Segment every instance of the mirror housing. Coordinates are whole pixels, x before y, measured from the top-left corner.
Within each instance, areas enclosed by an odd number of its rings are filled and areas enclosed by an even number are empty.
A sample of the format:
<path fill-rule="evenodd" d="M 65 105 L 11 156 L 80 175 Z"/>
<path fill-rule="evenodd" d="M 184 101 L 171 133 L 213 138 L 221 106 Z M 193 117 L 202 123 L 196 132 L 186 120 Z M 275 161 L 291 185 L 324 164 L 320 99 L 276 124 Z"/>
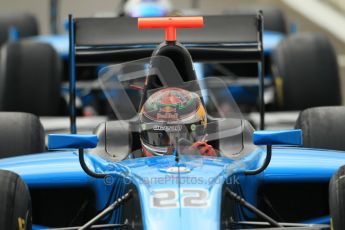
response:
<path fill-rule="evenodd" d="M 84 149 L 89 148 L 94 148 L 97 146 L 98 142 L 98 137 L 95 135 L 90 135 L 70 134 L 49 134 L 48 137 L 48 149 L 78 149 L 78 156 L 81 168 L 83 169 L 85 173 L 92 177 L 97 178 L 102 178 L 104 179 L 107 175 L 108 174 L 99 173 L 93 172 L 95 171 L 90 170 L 85 162 L 84 155 Z"/>
<path fill-rule="evenodd" d="M 82 149 L 93 148 L 97 147 L 98 139 L 96 135 L 90 135 L 70 134 L 49 134 L 48 137 L 48 149 Z"/>
<path fill-rule="evenodd" d="M 256 145 L 264 145 L 275 146 L 273 145 L 282 146 L 297 146 L 302 145 L 302 133 L 301 129 L 297 129 L 293 130 L 265 130 L 255 131 L 253 134 L 253 143 Z"/>
<path fill-rule="evenodd" d="M 297 129 L 293 130 L 265 130 L 255 131 L 253 134 L 253 143 L 256 145 L 266 145 L 266 157 L 262 166 L 256 169 L 252 170 L 248 170 L 243 173 L 246 175 L 255 175 L 260 173 L 264 171 L 270 163 L 272 154 L 272 145 L 285 146 L 294 146 L 301 145 L 302 143 L 302 133 L 301 129 Z"/>
<path fill-rule="evenodd" d="M 114 162 L 121 161 L 127 158 L 132 149 L 131 150 L 132 144 L 132 140 L 135 132 L 130 132 L 129 121 L 123 120 L 115 120 L 111 121 L 101 122 L 96 128 L 94 132 L 97 136 L 99 140 L 97 147 L 89 152 L 95 153 L 100 156 L 104 159 Z M 139 135 L 138 135 L 136 142 L 140 143 L 139 139 Z M 141 147 L 139 145 L 138 149 Z"/>

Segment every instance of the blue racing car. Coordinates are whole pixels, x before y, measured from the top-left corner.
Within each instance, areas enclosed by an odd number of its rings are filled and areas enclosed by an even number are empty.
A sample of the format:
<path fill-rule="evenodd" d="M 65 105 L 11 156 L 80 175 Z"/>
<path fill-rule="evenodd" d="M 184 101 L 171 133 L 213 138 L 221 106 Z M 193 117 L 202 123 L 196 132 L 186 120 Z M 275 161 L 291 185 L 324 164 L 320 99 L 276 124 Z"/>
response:
<path fill-rule="evenodd" d="M 45 148 L 45 135 L 39 120 L 33 115 L 22 113 L 0 113 L 2 157 L 0 161 L 0 229 L 252 229 L 259 228 L 274 229 L 286 227 L 293 229 L 330 229 L 328 198 L 328 185 L 331 177 L 341 165 L 345 165 L 345 155 L 339 151 L 297 147 L 302 144 L 302 128 L 304 140 L 312 145 L 315 140 L 312 121 L 322 130 L 321 122 L 309 111 L 303 112 L 297 123 L 301 129 L 272 131 L 256 131 L 242 114 L 229 90 L 229 84 L 222 79 L 213 77 L 197 79 L 192 63 L 207 60 L 258 63 L 260 80 L 261 104 L 264 96 L 262 33 L 263 29 L 263 15 L 259 14 L 192 17 L 141 18 L 70 18 L 70 51 L 71 70 L 70 99 L 71 134 L 48 135 L 48 152 Z M 98 82 L 117 119 L 98 124 L 93 134 L 86 135 L 78 134 L 75 122 L 75 66 L 101 65 L 98 75 Z M 342 210 L 341 204 L 333 201 L 331 209 Z M 136 30 L 141 29 L 165 29 L 165 38 L 159 30 Z M 341 224 L 338 218 L 333 218 L 333 225 Z M 224 25 L 229 26 L 233 30 L 223 31 Z M 176 28 L 193 28 L 189 30 L 180 30 L 176 32 Z M 335 188 L 335 192 L 342 192 L 341 188 Z M 165 40 L 158 46 L 154 45 L 161 40 Z M 342 213 L 333 212 L 332 217 Z"/>
<path fill-rule="evenodd" d="M 265 93 L 265 107 L 267 111 L 281 111 L 292 110 L 299 111 L 313 106 L 334 105 L 341 105 L 341 97 L 339 85 L 339 76 L 335 52 L 329 41 L 324 36 L 317 34 L 287 34 L 286 21 L 283 14 L 279 9 L 257 5 L 257 9 L 262 8 L 265 17 L 263 37 L 264 59 Z M 32 84 L 27 84 L 27 89 L 40 94 L 41 101 L 34 97 L 30 98 L 27 94 L 18 98 L 19 102 L 25 99 L 35 100 L 38 106 L 48 108 L 47 104 L 56 106 L 45 111 L 14 106 L 19 111 L 25 111 L 41 115 L 66 115 L 66 102 L 69 96 L 68 89 L 68 76 L 69 66 L 68 62 L 69 48 L 68 35 L 42 35 L 7 44 L 3 48 L 2 59 L 11 61 L 2 63 L 1 68 L 7 70 L 2 74 L 9 79 L 19 78 L 31 79 Z M 206 60 L 207 53 L 205 53 L 203 63 L 195 62 L 195 69 L 198 79 L 211 76 L 221 77 L 228 83 L 232 94 L 238 104 L 245 113 L 257 112 L 261 104 L 258 102 L 259 84 L 256 75 L 258 68 L 257 64 L 229 63 L 232 57 L 225 58 L 215 61 L 214 59 Z M 76 67 L 78 114 L 87 116 L 98 115 L 110 115 L 102 93 L 95 82 L 97 73 L 102 65 L 94 65 L 87 68 Z M 38 83 L 42 81 L 42 85 L 50 85 L 54 92 L 58 90 L 64 99 L 56 93 L 51 101 L 47 100 L 43 90 L 37 90 L 44 87 L 36 87 Z M 144 48 L 153 44 L 138 40 L 136 45 Z M 244 14 L 250 10 L 243 10 L 224 12 L 230 14 Z M 42 59 L 46 62 L 41 67 L 31 68 L 40 64 Z M 14 62 L 21 63 L 19 68 L 10 64 Z M 149 3 L 143 2 L 152 6 L 157 6 L 155 1 Z M 260 124 L 250 117 L 257 128 Z M 128 33 L 126 37 L 132 37 L 133 33 Z M 38 81 L 37 72 L 42 76 Z M 327 97 L 319 94 L 322 90 Z M 2 110 L 8 110 L 6 104 Z M 232 30 L 228 26 L 224 30 Z M 158 39 L 150 39 L 156 43 Z M 180 38 L 184 41 L 184 34 Z M 0 100 L 0 109 L 3 104 Z M 17 90 L 11 88 L 10 92 Z M 14 103 L 11 100 L 8 104 Z M 35 52 L 31 52 L 33 48 Z"/>

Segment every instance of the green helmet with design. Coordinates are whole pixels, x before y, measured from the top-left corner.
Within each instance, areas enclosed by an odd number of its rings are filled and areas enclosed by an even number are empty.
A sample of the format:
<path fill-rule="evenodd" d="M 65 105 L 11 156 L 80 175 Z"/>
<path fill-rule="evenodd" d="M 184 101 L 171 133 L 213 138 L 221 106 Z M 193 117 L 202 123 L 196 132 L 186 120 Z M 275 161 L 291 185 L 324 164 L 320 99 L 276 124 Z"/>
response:
<path fill-rule="evenodd" d="M 198 94 L 186 90 L 181 88 L 169 87 L 157 91 L 150 96 L 142 106 L 139 117 L 140 121 L 140 137 L 145 156 L 170 154 L 176 145 L 176 141 L 182 138 L 186 139 L 189 141 L 194 142 L 196 137 L 204 134 L 207 122 L 207 115 L 203 104 Z"/>

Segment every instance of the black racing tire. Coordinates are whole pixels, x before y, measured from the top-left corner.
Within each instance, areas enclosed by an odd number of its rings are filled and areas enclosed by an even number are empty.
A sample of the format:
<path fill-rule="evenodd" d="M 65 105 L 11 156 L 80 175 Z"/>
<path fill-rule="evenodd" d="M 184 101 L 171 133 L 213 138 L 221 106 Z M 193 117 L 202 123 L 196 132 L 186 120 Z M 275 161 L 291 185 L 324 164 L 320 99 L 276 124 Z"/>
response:
<path fill-rule="evenodd" d="M 15 27 L 18 30 L 20 39 L 21 38 L 39 35 L 38 34 L 39 32 L 37 20 L 36 20 L 35 16 L 25 13 L 23 14 L 4 14 L 0 15 L 0 45 L 4 44 L 8 39 L 8 31 L 11 27 Z"/>
<path fill-rule="evenodd" d="M 12 157 L 32 153 L 37 153 L 45 151 L 45 137 L 44 130 L 40 121 L 37 116 L 30 114 L 26 113 L 10 112 L 1 112 L 0 115 L 0 158 Z"/>
<path fill-rule="evenodd" d="M 328 107 L 322 107 L 310 108 L 305 110 L 300 113 L 298 118 L 296 122 L 295 128 L 300 128 L 303 132 L 303 146 L 305 147 L 326 149 L 339 150 L 345 151 L 345 128 L 344 124 L 345 112 L 345 106 L 330 106 Z"/>
<path fill-rule="evenodd" d="M 332 177 L 329 186 L 329 205 L 331 220 L 332 229 L 335 230 L 341 230 L 345 229 L 345 166 L 341 166 L 338 170 Z"/>
<path fill-rule="evenodd" d="M 20 41 L 6 44 L 1 48 L 0 79 L 0 111 L 15 111 L 31 113 L 40 116 L 56 116 L 61 114 L 61 103 L 60 88 L 62 72 L 62 61 L 52 46 L 48 44 L 22 40 Z"/>
<path fill-rule="evenodd" d="M 340 82 L 336 54 L 329 40 L 321 34 L 308 33 L 293 35 L 283 40 L 274 51 L 272 55 L 272 71 L 275 82 L 276 94 L 276 100 L 278 108 L 284 110 L 302 110 L 308 108 L 320 106 L 341 105 L 341 99 Z"/>
<path fill-rule="evenodd" d="M 16 174 L 12 172 L 5 170 L 0 170 L 0 220 L 0 229 L 17 230 L 31 229 L 31 217 L 32 213 L 30 193 L 28 188 L 24 181 Z"/>

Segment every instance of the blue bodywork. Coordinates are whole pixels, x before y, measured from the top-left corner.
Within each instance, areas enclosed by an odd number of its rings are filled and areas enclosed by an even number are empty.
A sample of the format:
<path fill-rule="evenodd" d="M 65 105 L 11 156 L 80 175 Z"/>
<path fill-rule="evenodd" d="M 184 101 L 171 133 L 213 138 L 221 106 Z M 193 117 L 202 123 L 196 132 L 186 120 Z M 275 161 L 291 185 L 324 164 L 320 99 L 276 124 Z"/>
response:
<path fill-rule="evenodd" d="M 254 131 L 253 136 L 253 143 L 256 145 L 292 145 L 297 146 L 302 145 L 302 131 L 299 129 L 295 130 L 273 130 L 275 131 L 266 130 Z"/>
<path fill-rule="evenodd" d="M 257 201 L 257 191 L 260 186 L 267 183 L 312 182 L 328 182 L 333 173 L 341 166 L 345 164 L 345 157 L 344 153 L 336 151 L 286 147 L 274 148 L 271 163 L 265 171 L 255 176 L 247 176 L 243 174 L 244 170 L 254 169 L 261 165 L 265 157 L 266 150 L 262 147 L 235 160 L 222 157 L 215 158 L 211 157 L 195 157 L 195 163 L 190 159 L 176 163 L 174 156 L 168 156 L 130 159 L 116 163 L 106 161 L 93 154 L 86 154 L 86 161 L 89 168 L 97 172 L 107 172 L 112 178 L 100 179 L 92 178 L 86 174 L 79 165 L 77 151 L 67 151 L 53 152 L 9 158 L 0 160 L 0 168 L 17 172 L 31 188 L 42 188 L 89 187 L 93 189 L 97 197 L 96 209 L 101 210 L 105 208 L 106 202 L 111 195 L 111 189 L 115 182 L 116 193 L 118 197 L 122 195 L 127 184 L 134 184 L 138 191 L 144 229 L 161 229 L 162 225 L 166 229 L 220 229 L 220 209 L 223 185 L 241 187 L 245 199 L 255 205 Z M 184 195 L 189 191 L 194 189 L 206 191 L 207 197 L 207 205 L 197 211 L 193 208 L 183 206 Z M 176 208 L 157 208 L 152 205 L 152 199 L 154 192 L 163 190 L 176 191 Z M 187 168 L 187 171 L 176 173 L 166 170 L 173 167 Z M 329 221 L 327 216 L 320 219 L 308 220 L 313 223 Z M 120 220 L 121 208 L 115 212 L 114 217 L 115 222 Z M 237 218 L 243 218 L 243 214 L 239 213 Z"/>
<path fill-rule="evenodd" d="M 163 156 L 129 159 L 119 162 L 110 162 L 100 157 L 93 152 L 86 153 L 85 158 L 86 164 L 91 171 L 108 174 L 102 179 L 91 177 L 84 172 L 80 165 L 77 150 L 56 151 L 9 158 L 0 159 L 0 169 L 10 170 L 19 174 L 31 189 L 50 188 L 67 188 L 72 187 L 91 188 L 95 195 L 95 207 L 98 212 L 106 208 L 110 199 L 116 200 L 126 193 L 130 186 L 136 189 L 139 199 L 141 216 L 144 229 L 221 229 L 222 207 L 225 187 L 229 187 L 236 192 L 240 192 L 241 196 L 253 205 L 258 205 L 258 192 L 261 186 L 268 184 L 300 183 L 321 182 L 328 183 L 332 175 L 340 166 L 345 164 L 345 155 L 337 151 L 310 149 L 290 147 L 273 147 L 271 163 L 262 173 L 255 175 L 245 175 L 245 171 L 258 169 L 266 159 L 266 149 L 257 147 L 248 152 L 242 153 L 229 158 L 221 157 L 182 156 L 177 163 L 175 156 Z M 64 60 L 68 55 L 68 39 L 66 35 L 60 36 L 41 36 L 32 39 L 49 43 L 56 49 Z M 66 144 L 65 136 L 55 136 L 55 145 L 48 146 L 52 148 L 63 147 L 94 147 L 96 142 L 95 136 L 90 136 L 90 140 L 86 143 L 77 136 L 75 140 Z M 284 36 L 274 32 L 264 32 L 264 54 L 268 56 Z M 256 216 L 235 204 L 234 220 L 251 220 Z M 108 223 L 122 223 L 123 217 L 123 208 L 117 208 Z M 329 221 L 328 217 L 315 215 L 315 219 L 304 221 L 310 223 L 323 223 Z M 269 140 L 271 144 L 283 136 L 292 134 L 283 133 L 275 136 L 271 135 Z M 261 144 L 267 144 L 267 139 L 261 139 L 254 143 Z M 167 195 L 169 191 L 169 200 L 161 201 L 166 198 L 158 195 Z M 44 226 L 32 225 L 34 229 L 46 228 Z M 294 139 L 283 143 L 289 144 L 298 142 Z M 267 133 L 262 133 L 261 137 L 267 137 Z M 203 73 L 200 69 L 196 68 L 197 72 Z"/>
<path fill-rule="evenodd" d="M 49 134 L 48 137 L 48 149 L 66 149 L 71 148 L 69 149 L 88 148 L 93 148 L 97 147 L 98 139 L 96 135 L 88 135 L 68 134 Z"/>
<path fill-rule="evenodd" d="M 272 52 L 285 37 L 285 35 L 281 33 L 272 31 L 264 31 L 263 34 L 263 40 L 264 54 L 267 55 L 271 55 Z"/>

